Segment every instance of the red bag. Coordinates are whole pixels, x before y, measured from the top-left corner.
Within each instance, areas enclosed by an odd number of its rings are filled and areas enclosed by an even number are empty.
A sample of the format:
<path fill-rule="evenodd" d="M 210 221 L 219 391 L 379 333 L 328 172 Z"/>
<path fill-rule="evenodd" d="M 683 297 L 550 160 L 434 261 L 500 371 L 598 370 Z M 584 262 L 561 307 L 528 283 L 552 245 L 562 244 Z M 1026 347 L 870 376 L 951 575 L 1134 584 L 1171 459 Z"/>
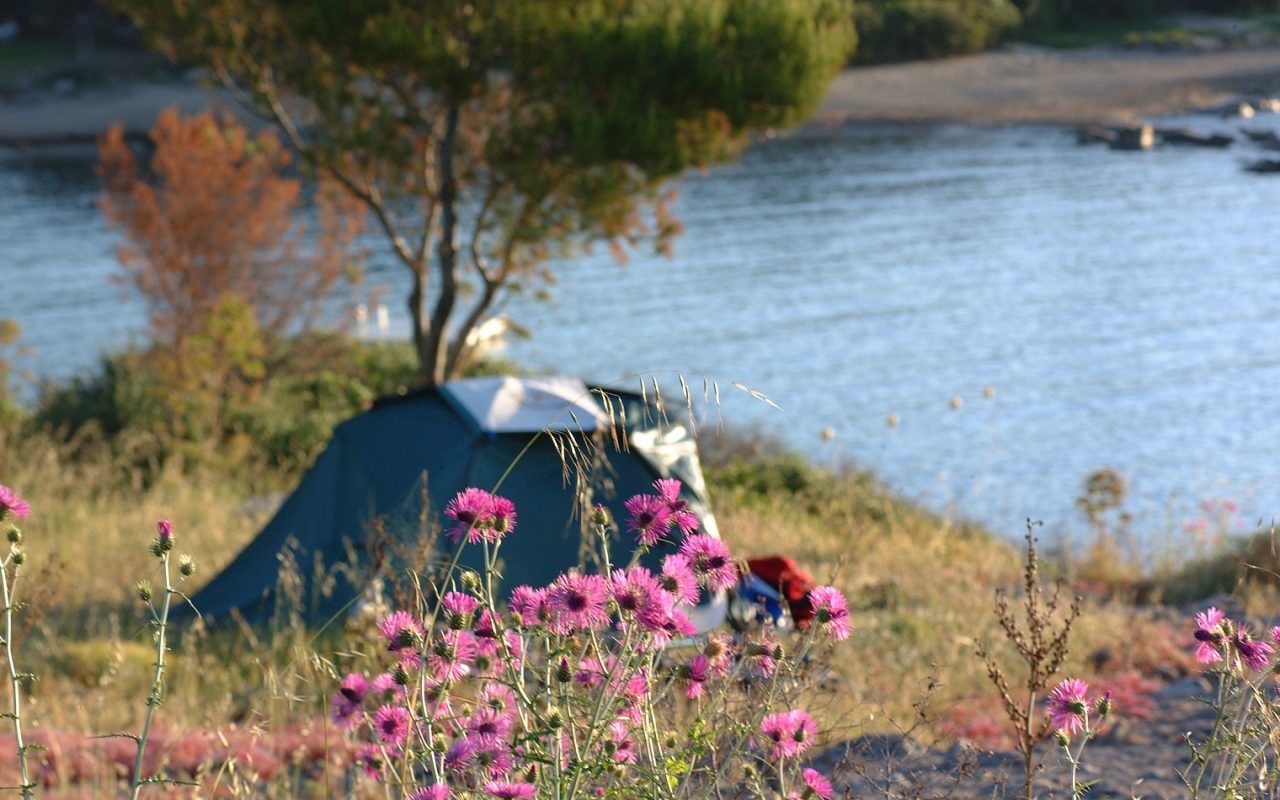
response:
<path fill-rule="evenodd" d="M 751 572 L 774 588 L 787 603 L 794 623 L 800 629 L 805 629 L 814 615 L 814 610 L 808 598 L 809 593 L 816 587 L 816 582 L 812 576 L 800 568 L 790 557 L 778 555 L 747 559 L 747 564 Z"/>

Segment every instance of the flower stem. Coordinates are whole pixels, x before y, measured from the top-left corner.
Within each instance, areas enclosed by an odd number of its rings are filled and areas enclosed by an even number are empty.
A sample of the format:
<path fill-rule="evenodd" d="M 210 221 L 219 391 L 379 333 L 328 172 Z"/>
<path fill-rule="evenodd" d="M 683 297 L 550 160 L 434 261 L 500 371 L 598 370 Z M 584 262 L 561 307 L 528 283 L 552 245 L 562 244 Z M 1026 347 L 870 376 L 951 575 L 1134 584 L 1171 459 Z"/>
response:
<path fill-rule="evenodd" d="M 10 559 L 6 558 L 0 565 L 0 588 L 4 605 L 4 643 L 6 654 L 7 667 L 11 685 L 11 711 L 9 715 L 12 719 L 21 778 L 21 789 L 24 800 L 29 800 L 33 796 L 32 789 L 34 785 L 31 780 L 27 754 L 28 745 L 24 741 L 21 719 L 21 677 L 17 671 L 13 650 L 13 619 L 14 603 L 19 567 L 15 563 L 11 584 L 8 566 Z"/>
<path fill-rule="evenodd" d="M 152 684 L 147 701 L 147 709 L 140 735 L 138 736 L 133 774 L 130 784 L 130 800 L 137 800 L 143 784 L 147 781 L 142 776 L 145 749 L 150 733 L 156 709 L 162 701 L 163 677 L 165 666 L 165 654 L 167 650 L 167 624 L 172 598 L 175 592 L 171 579 L 169 556 L 167 552 L 161 556 L 165 585 L 165 592 L 160 613 L 156 616 L 153 608 L 153 624 L 156 629 L 156 651 L 157 655 Z"/>

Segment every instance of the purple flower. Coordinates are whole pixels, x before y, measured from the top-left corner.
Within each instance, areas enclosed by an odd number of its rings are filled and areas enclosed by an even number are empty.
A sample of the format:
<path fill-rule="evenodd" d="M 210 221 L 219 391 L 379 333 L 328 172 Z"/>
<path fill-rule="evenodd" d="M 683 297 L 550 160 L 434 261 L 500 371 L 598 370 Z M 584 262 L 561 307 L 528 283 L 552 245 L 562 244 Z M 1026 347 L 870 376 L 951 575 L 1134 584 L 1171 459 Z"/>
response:
<path fill-rule="evenodd" d="M 695 699 L 702 696 L 705 684 L 709 678 L 710 674 L 709 660 L 706 655 L 699 652 L 690 662 L 685 671 L 688 683 L 686 694 L 689 699 Z"/>
<path fill-rule="evenodd" d="M 470 595 L 456 591 L 446 593 L 442 599 L 441 604 L 445 612 L 446 622 L 450 628 L 461 629 L 469 626 L 474 613 L 480 605 L 479 601 Z"/>
<path fill-rule="evenodd" d="M 808 789 L 815 795 L 822 800 L 830 800 L 833 793 L 833 789 L 832 785 L 821 773 L 811 768 L 805 768 L 802 773 L 802 777 Z"/>
<path fill-rule="evenodd" d="M 667 503 L 663 498 L 651 495 L 636 495 L 625 501 L 625 506 L 630 514 L 629 529 L 636 534 L 641 545 L 651 546 L 656 544 L 667 532 L 674 522 Z"/>
<path fill-rule="evenodd" d="M 407 737 L 411 720 L 410 713 L 406 708 L 399 706 L 383 705 L 374 713 L 373 724 L 374 728 L 380 740 L 385 744 L 391 747 L 399 747 Z"/>
<path fill-rule="evenodd" d="M 370 690 L 369 680 L 364 675 L 357 673 L 349 673 L 340 684 L 339 694 L 350 702 L 357 704 L 363 703 Z"/>
<path fill-rule="evenodd" d="M 652 630 L 661 626 L 662 622 L 668 615 L 668 608 L 671 604 L 670 595 L 664 592 L 657 580 L 649 570 L 640 566 L 633 566 L 625 570 L 615 570 L 609 577 L 609 591 L 623 619 L 637 622 L 647 629 Z"/>
<path fill-rule="evenodd" d="M 688 565 L 703 584 L 715 589 L 727 589 L 735 585 L 738 579 L 738 570 L 726 545 L 718 539 L 709 535 L 699 534 L 687 537 L 679 552 L 688 560 Z"/>
<path fill-rule="evenodd" d="M 9 513 L 18 518 L 24 518 L 29 515 L 30 507 L 28 503 L 22 500 L 16 492 L 8 486 L 0 485 L 0 521 Z"/>
<path fill-rule="evenodd" d="M 483 787 L 485 792 L 501 800 L 536 800 L 536 789 L 535 784 L 503 781 L 488 781 Z"/>
<path fill-rule="evenodd" d="M 1073 678 L 1064 680 L 1052 690 L 1046 704 L 1051 726 L 1066 736 L 1070 737 L 1084 730 L 1086 713 L 1088 706 L 1086 698 L 1088 687 L 1087 682 Z"/>
<path fill-rule="evenodd" d="M 683 533 L 687 535 L 691 534 L 698 530 L 700 524 L 697 516 L 688 510 L 688 503 L 680 497 L 682 485 L 678 479 L 659 479 L 653 484 L 661 497 L 667 504 L 668 510 L 673 520 Z"/>
<path fill-rule="evenodd" d="M 1224 624 L 1226 620 L 1225 613 L 1215 607 L 1210 607 L 1204 611 L 1196 614 L 1195 619 L 1197 627 L 1194 633 L 1194 637 L 1197 641 L 1196 656 L 1197 661 L 1202 664 L 1212 664 L 1222 661 L 1227 639 Z"/>
<path fill-rule="evenodd" d="M 418 789 L 406 796 L 405 800 L 448 800 L 450 797 L 450 788 L 445 784 L 436 783 L 431 786 Z"/>
<path fill-rule="evenodd" d="M 552 620 L 551 608 L 548 599 L 548 589 L 538 589 L 525 585 L 521 585 L 512 590 L 508 603 L 508 608 L 519 617 L 522 623 L 527 626 L 545 625 Z"/>
<path fill-rule="evenodd" d="M 411 615 L 404 611 L 395 611 L 379 622 L 378 627 L 388 642 L 388 651 L 396 652 L 414 647 L 424 634 L 424 630 L 421 624 Z"/>
<path fill-rule="evenodd" d="M 811 746 L 817 731 L 816 725 L 807 712 L 799 709 L 793 709 L 789 711 L 766 716 L 761 725 L 761 731 L 766 741 L 772 744 L 770 754 L 774 759 L 786 759 L 798 756 Z"/>
<path fill-rule="evenodd" d="M 851 633 L 851 625 L 845 597 L 839 590 L 829 586 L 820 586 L 810 592 L 809 598 L 814 610 L 814 621 L 829 633 L 834 640 L 841 641 L 848 639 Z"/>
<path fill-rule="evenodd" d="M 675 598 L 677 602 L 692 605 L 698 603 L 699 593 L 697 577 L 690 565 L 689 559 L 681 553 L 667 555 L 663 562 L 662 574 L 659 578 L 660 585 Z"/>
<path fill-rule="evenodd" d="M 464 678 L 470 673 L 477 654 L 477 641 L 469 631 L 448 630 L 443 632 L 430 646 L 427 656 L 427 662 L 433 674 L 433 680 L 442 684 L 454 683 Z"/>
<path fill-rule="evenodd" d="M 607 600 L 608 596 L 604 580 L 601 576 L 593 574 L 582 575 L 575 570 L 560 575 L 548 590 L 548 600 L 555 613 L 557 623 L 567 631 L 602 627 L 608 624 Z"/>
<path fill-rule="evenodd" d="M 458 493 L 446 506 L 445 514 L 457 522 L 447 533 L 456 544 L 465 538 L 468 543 L 475 544 L 483 541 L 496 542 L 515 529 L 516 519 L 514 504 L 510 500 L 471 486 Z"/>
<path fill-rule="evenodd" d="M 1233 642 L 1241 659 L 1248 668 L 1256 672 L 1265 671 L 1268 667 L 1270 658 L 1274 652 L 1274 648 L 1265 642 L 1253 640 L 1245 627 L 1241 626 L 1236 632 Z"/>

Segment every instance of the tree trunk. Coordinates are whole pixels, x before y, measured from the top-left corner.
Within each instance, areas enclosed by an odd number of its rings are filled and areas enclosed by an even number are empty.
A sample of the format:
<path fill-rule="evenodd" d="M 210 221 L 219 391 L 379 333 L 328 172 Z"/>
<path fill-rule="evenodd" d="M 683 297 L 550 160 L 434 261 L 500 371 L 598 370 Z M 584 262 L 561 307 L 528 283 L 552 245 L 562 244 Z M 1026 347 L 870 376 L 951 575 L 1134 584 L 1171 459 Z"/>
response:
<path fill-rule="evenodd" d="M 448 324 L 456 302 L 457 286 L 458 193 L 454 165 L 454 152 L 460 113 L 459 106 L 455 103 L 448 106 L 445 130 L 439 145 L 441 235 L 437 251 L 441 278 L 440 291 L 430 318 L 426 333 L 419 345 L 420 372 L 424 385 L 431 386 L 442 384 L 451 377 L 448 360 L 446 356 Z"/>

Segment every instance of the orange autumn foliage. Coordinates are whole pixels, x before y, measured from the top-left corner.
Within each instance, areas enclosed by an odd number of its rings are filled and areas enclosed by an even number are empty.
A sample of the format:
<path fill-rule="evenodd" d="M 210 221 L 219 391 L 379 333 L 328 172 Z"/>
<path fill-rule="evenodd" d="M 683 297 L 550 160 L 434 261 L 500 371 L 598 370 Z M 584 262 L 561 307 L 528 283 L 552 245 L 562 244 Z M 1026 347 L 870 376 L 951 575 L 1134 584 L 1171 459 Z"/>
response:
<path fill-rule="evenodd" d="M 227 300 L 247 304 L 263 333 L 282 334 L 311 326 L 344 272 L 353 241 L 363 228 L 363 212 L 344 194 L 322 185 L 316 195 L 314 232 L 303 219 L 304 199 L 300 180 L 283 175 L 292 158 L 272 130 L 252 135 L 232 117 L 207 111 L 185 119 L 173 108 L 163 111 L 149 135 L 155 149 L 144 175 L 120 125 L 113 125 L 99 142 L 99 174 L 104 185 L 100 205 L 108 221 L 125 235 L 117 253 L 128 279 L 148 303 L 153 343 L 179 351 Z"/>

